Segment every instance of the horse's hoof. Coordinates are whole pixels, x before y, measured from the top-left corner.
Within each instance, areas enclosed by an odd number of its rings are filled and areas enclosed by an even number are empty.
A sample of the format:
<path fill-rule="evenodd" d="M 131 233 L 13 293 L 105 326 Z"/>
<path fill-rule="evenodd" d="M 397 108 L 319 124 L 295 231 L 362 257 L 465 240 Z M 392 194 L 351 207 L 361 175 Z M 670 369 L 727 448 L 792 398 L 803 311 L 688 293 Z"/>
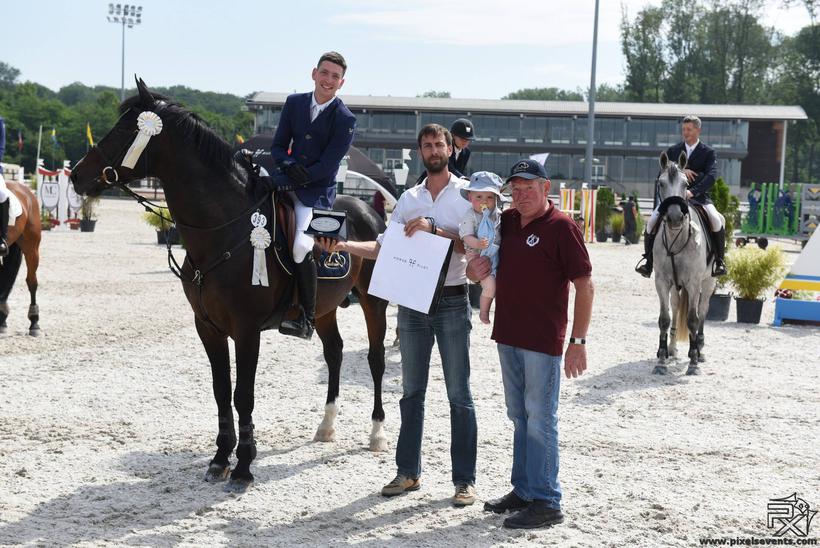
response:
<path fill-rule="evenodd" d="M 226 493 L 237 494 L 243 494 L 250 488 L 253 483 L 253 479 L 249 479 L 241 478 L 235 479 L 231 478 L 225 485 L 223 489 Z"/>
<path fill-rule="evenodd" d="M 377 438 L 372 438 L 370 441 L 370 451 L 375 452 L 386 452 L 388 449 L 388 442 L 386 437 L 379 437 Z"/>
<path fill-rule="evenodd" d="M 230 466 L 224 466 L 216 464 L 213 464 L 209 466 L 204 477 L 204 481 L 211 483 L 216 483 L 224 481 L 227 479 L 231 471 Z"/>
<path fill-rule="evenodd" d="M 701 371 L 699 367 L 696 365 L 691 365 L 687 368 L 686 375 L 700 375 Z"/>
<path fill-rule="evenodd" d="M 29 335 L 33 337 L 38 337 L 42 335 L 42 331 L 38 328 L 34 329 L 32 329 L 29 331 Z"/>
<path fill-rule="evenodd" d="M 5 334 L 7 331 L 7 326 L 5 325 L 0 325 L 0 334 Z"/>
<path fill-rule="evenodd" d="M 323 442 L 331 442 L 335 441 L 335 428 L 325 429 L 319 428 L 316 433 L 314 437 L 314 441 Z"/>
<path fill-rule="evenodd" d="M 669 369 L 665 366 L 661 365 L 657 365 L 653 370 L 653 374 L 663 375 L 667 374 L 668 370 Z"/>

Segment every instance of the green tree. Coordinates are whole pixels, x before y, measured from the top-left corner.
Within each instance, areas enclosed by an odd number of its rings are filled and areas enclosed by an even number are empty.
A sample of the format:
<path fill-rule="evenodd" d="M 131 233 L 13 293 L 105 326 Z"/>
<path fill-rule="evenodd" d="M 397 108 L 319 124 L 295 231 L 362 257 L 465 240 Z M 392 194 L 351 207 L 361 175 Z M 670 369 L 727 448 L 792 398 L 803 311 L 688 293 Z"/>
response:
<path fill-rule="evenodd" d="M 633 23 L 629 20 L 626 10 L 623 11 L 621 25 L 621 42 L 622 50 L 627 62 L 625 88 L 631 99 L 640 102 L 661 102 L 663 98 L 662 92 L 664 79 L 666 75 L 666 61 L 664 57 L 664 47 L 662 29 L 665 15 L 661 7 L 648 6 L 639 11 Z"/>
<path fill-rule="evenodd" d="M 553 101 L 584 101 L 584 96 L 580 90 L 573 91 L 565 90 L 554 87 L 549 87 L 545 88 L 527 88 L 518 90 L 510 93 L 502 98 L 502 100 L 530 100 Z"/>

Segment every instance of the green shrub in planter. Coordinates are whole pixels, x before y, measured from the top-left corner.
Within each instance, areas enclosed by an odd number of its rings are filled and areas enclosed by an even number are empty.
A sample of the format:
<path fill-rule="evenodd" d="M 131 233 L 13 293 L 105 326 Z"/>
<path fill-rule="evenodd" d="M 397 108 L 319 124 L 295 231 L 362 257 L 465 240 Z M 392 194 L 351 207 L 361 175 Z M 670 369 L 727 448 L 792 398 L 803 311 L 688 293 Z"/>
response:
<path fill-rule="evenodd" d="M 597 192 L 595 218 L 596 216 L 595 229 L 596 233 L 604 231 L 612 214 L 612 209 L 615 204 L 614 192 L 609 187 L 600 187 Z"/>
<path fill-rule="evenodd" d="M 80 211 L 80 218 L 87 221 L 96 220 L 96 209 L 99 204 L 100 200 L 100 196 L 87 196 L 83 198 L 83 199 Z"/>
<path fill-rule="evenodd" d="M 163 216 L 161 217 L 153 212 L 147 211 L 142 214 L 144 221 L 149 225 L 155 228 L 157 231 L 164 232 L 170 229 L 173 225 L 172 216 L 168 207 L 160 206 L 157 211 Z"/>
<path fill-rule="evenodd" d="M 622 213 L 614 213 L 610 218 L 610 223 L 612 230 L 613 234 L 623 234 L 624 227 L 625 223 L 624 217 Z"/>
<path fill-rule="evenodd" d="M 765 250 L 755 247 L 736 248 L 726 255 L 726 260 L 728 272 L 727 276 L 728 280 L 736 290 L 740 299 L 755 300 L 765 296 L 766 291 L 776 286 L 786 273 L 785 258 L 780 247 L 772 246 Z"/>
<path fill-rule="evenodd" d="M 719 177 L 709 192 L 710 197 L 714 203 L 715 207 L 725 218 L 725 235 L 727 244 L 733 243 L 733 233 L 735 224 L 735 220 L 739 211 L 739 202 L 738 198 L 730 193 L 729 187 L 725 182 L 722 177 Z"/>

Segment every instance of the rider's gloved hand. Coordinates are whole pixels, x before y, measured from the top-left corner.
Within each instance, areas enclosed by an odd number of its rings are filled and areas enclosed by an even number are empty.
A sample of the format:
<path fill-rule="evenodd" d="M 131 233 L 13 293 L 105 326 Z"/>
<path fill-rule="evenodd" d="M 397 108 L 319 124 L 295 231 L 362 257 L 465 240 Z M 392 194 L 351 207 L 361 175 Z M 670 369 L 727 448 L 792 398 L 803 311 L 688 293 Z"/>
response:
<path fill-rule="evenodd" d="M 300 164 L 294 162 L 283 168 L 284 173 L 293 181 L 299 185 L 304 186 L 310 182 L 310 175 L 306 168 Z"/>

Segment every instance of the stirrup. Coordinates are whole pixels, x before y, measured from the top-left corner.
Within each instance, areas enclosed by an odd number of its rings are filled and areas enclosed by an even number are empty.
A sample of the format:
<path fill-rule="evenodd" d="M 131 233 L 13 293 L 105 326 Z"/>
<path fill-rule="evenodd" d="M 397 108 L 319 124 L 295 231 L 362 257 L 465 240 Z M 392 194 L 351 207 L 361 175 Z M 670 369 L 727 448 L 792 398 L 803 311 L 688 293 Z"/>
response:
<path fill-rule="evenodd" d="M 9 253 L 9 247 L 4 239 L 0 239 L 0 257 L 4 257 L 8 255 Z"/>
<path fill-rule="evenodd" d="M 642 257 L 639 261 L 634 270 L 643 276 L 650 279 L 653 268 L 653 266 L 650 262 L 646 257 Z M 641 261 L 645 261 L 642 265 Z"/>
<path fill-rule="evenodd" d="M 299 316 L 294 320 L 283 320 L 280 325 L 279 332 L 284 335 L 293 336 L 307 340 L 311 339 L 314 332 L 314 325 L 306 319 L 304 312 L 301 310 Z"/>
<path fill-rule="evenodd" d="M 718 277 L 723 276 L 727 274 L 727 270 L 724 262 L 722 261 L 715 260 L 712 270 L 712 277 Z"/>

